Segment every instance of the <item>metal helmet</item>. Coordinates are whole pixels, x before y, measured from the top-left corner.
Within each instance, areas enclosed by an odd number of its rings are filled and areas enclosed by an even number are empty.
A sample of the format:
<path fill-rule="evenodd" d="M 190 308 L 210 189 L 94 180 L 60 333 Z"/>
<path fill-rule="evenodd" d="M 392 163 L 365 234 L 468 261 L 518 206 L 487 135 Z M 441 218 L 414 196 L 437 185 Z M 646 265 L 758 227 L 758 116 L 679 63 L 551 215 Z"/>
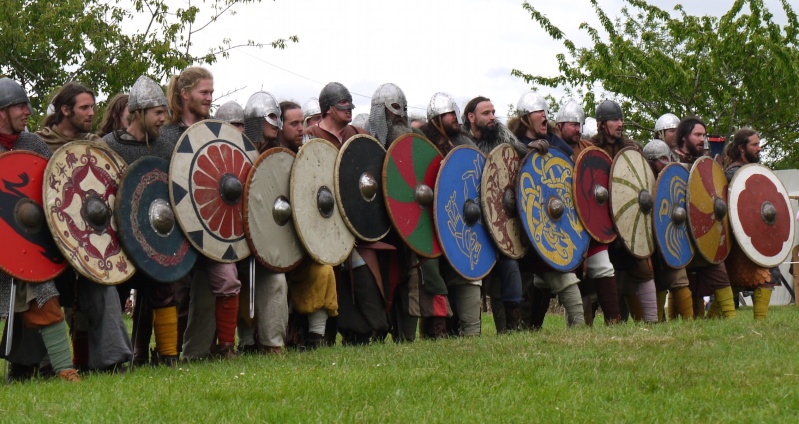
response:
<path fill-rule="evenodd" d="M 652 139 L 646 144 L 643 149 L 643 154 L 646 159 L 651 160 L 657 160 L 662 157 L 667 157 L 670 162 L 677 162 L 677 159 L 672 151 L 669 147 L 664 141 L 656 139 Z"/>
<path fill-rule="evenodd" d="M 218 108 L 215 114 L 215 118 L 219 120 L 225 121 L 232 124 L 244 124 L 244 109 L 235 101 L 228 101 L 222 105 Z"/>
<path fill-rule="evenodd" d="M 564 103 L 558 111 L 556 118 L 556 123 L 578 123 L 582 126 L 585 120 L 585 116 L 584 109 L 575 99 L 571 98 Z"/>
<path fill-rule="evenodd" d="M 666 113 L 657 119 L 654 130 L 656 134 L 657 133 L 662 130 L 671 129 L 677 128 L 681 120 L 675 115 L 671 113 Z"/>
<path fill-rule="evenodd" d="M 336 82 L 330 82 L 320 91 L 319 102 L 320 110 L 323 112 L 329 110 L 330 107 L 334 107 L 339 110 L 350 110 L 355 108 L 352 101 L 352 97 L 348 89 L 343 84 Z M 344 107 L 337 104 L 343 100 L 347 100 L 350 104 Z"/>
<path fill-rule="evenodd" d="M 29 99 L 25 90 L 20 84 L 9 78 L 5 77 L 0 79 L 0 109 L 4 109 L 10 106 L 23 103 L 27 104 L 31 112 L 33 112 Z"/>
<path fill-rule="evenodd" d="M 167 107 L 167 100 L 162 88 L 153 80 L 146 76 L 142 75 L 135 82 L 130 91 L 128 101 L 128 111 L 133 112 L 139 110 L 143 110 L 160 106 Z"/>
<path fill-rule="evenodd" d="M 447 94 L 442 92 L 437 92 L 431 98 L 427 108 L 427 120 L 431 122 L 434 118 L 449 112 L 454 112 L 457 118 L 458 124 L 463 124 L 460 110 L 453 98 Z"/>
<path fill-rule="evenodd" d="M 267 122 L 282 130 L 282 120 L 280 107 L 276 99 L 271 93 L 260 91 L 253 94 L 248 100 L 244 109 L 244 115 L 245 133 L 254 143 L 260 143 L 264 141 L 263 136 L 263 123 Z"/>
<path fill-rule="evenodd" d="M 305 102 L 305 103 L 302 107 L 304 121 L 308 119 L 308 118 L 321 113 L 319 101 L 317 98 L 312 98 Z"/>
<path fill-rule="evenodd" d="M 355 116 L 352 121 L 351 125 L 362 129 L 370 133 L 371 121 L 370 114 L 362 113 Z"/>
<path fill-rule="evenodd" d="M 595 113 L 595 117 L 598 122 L 610 121 L 611 120 L 623 119 L 623 113 L 621 108 L 619 104 L 613 100 L 607 99 L 601 102 L 597 107 Z"/>
<path fill-rule="evenodd" d="M 379 86 L 375 91 L 371 100 L 371 109 L 367 125 L 369 128 L 360 127 L 372 132 L 381 142 L 386 143 L 386 138 L 388 131 L 388 123 L 385 111 L 387 109 L 394 114 L 407 119 L 407 100 L 402 90 L 394 84 L 390 83 L 386 83 Z M 353 125 L 355 126 L 355 120 L 353 120 Z"/>
<path fill-rule="evenodd" d="M 522 94 L 517 104 L 517 114 L 520 116 L 524 116 L 530 113 L 543 110 L 547 116 L 548 114 L 547 100 L 544 97 L 535 91 L 530 90 Z"/>
<path fill-rule="evenodd" d="M 595 118 L 591 117 L 587 117 L 583 126 L 582 134 L 584 138 L 589 139 L 596 135 L 598 131 L 597 126 L 597 122 Z"/>

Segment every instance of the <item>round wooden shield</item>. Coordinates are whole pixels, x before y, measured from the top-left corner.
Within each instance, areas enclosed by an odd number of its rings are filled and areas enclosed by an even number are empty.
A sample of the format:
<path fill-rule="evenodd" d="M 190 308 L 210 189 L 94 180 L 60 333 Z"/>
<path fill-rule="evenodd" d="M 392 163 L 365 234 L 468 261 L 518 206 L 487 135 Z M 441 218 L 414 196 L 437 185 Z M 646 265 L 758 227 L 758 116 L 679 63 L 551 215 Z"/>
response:
<path fill-rule="evenodd" d="M 581 151 L 575 163 L 573 193 L 577 214 L 586 230 L 593 239 L 601 243 L 611 243 L 618 237 L 611 217 L 609 200 L 610 180 L 610 172 L 612 159 L 603 149 L 592 146 Z"/>
<path fill-rule="evenodd" d="M 481 199 L 484 223 L 500 251 L 509 258 L 518 259 L 525 255 L 527 248 L 523 235 L 524 230 L 518 216 L 514 179 L 518 175 L 521 164 L 521 159 L 510 144 L 502 143 L 491 151 L 487 156 L 481 183 Z"/>
<path fill-rule="evenodd" d="M 730 247 L 728 205 L 728 185 L 726 177 L 720 165 L 710 157 L 703 157 L 696 160 L 689 174 L 687 199 L 688 205 L 688 217 L 689 227 L 698 252 L 705 260 L 713 264 L 721 263 L 727 257 Z"/>
<path fill-rule="evenodd" d="M 45 223 L 44 211 L 42 207 L 42 191 L 44 175 L 48 160 L 44 157 L 33 152 L 18 150 L 0 154 L 0 234 L 3 241 L 0 245 L 0 270 L 15 278 L 26 282 L 35 283 L 50 281 L 64 271 L 68 264 L 62 255 Z"/>
<path fill-rule="evenodd" d="M 138 271 L 159 282 L 170 283 L 178 280 L 188 274 L 196 262 L 198 254 L 178 227 L 173 210 L 169 201 L 169 163 L 166 159 L 150 156 L 145 156 L 135 161 L 127 167 L 117 193 L 114 215 L 117 223 L 118 233 L 123 249 Z"/>
<path fill-rule="evenodd" d="M 434 145 L 424 137 L 414 134 L 406 134 L 397 138 L 389 147 L 382 171 L 383 190 L 391 222 L 408 245 L 416 254 L 428 258 L 435 258 L 441 255 L 442 251 L 434 230 L 433 208 L 435 181 L 443 158 Z"/>
<path fill-rule="evenodd" d="M 480 204 L 480 189 L 485 160 L 485 156 L 475 147 L 463 145 L 451 150 L 440 167 L 434 192 L 434 214 L 436 226 L 436 232 L 445 256 L 456 272 L 467 280 L 480 280 L 490 272 L 496 262 L 497 252 L 487 228 L 484 224 Z"/>
<path fill-rule="evenodd" d="M 386 153 L 381 143 L 372 136 L 360 134 L 352 137 L 344 143 L 337 157 L 335 167 L 335 190 L 336 200 L 343 219 L 346 225 L 358 239 L 369 242 L 379 241 L 389 232 L 391 224 L 389 220 L 383 195 L 383 191 L 380 186 L 382 182 L 380 177 Z"/>
<path fill-rule="evenodd" d="M 261 264 L 275 272 L 286 272 L 298 266 L 303 260 L 305 252 L 294 226 L 292 218 L 292 206 L 290 202 L 290 185 L 291 171 L 296 155 L 288 149 L 278 147 L 267 150 L 257 159 L 250 172 L 244 191 L 244 223 L 248 242 L 254 256 Z"/>
<path fill-rule="evenodd" d="M 102 148 L 99 144 L 82 141 L 74 141 L 59 148 L 53 155 L 47 165 L 44 178 L 44 206 L 46 220 L 58 247 L 70 263 L 80 274 L 97 283 L 107 285 L 117 285 L 127 280 L 135 273 L 135 268 L 128 258 L 120 244 L 113 215 L 119 184 L 126 166 L 124 160 L 111 150 Z"/>
<path fill-rule="evenodd" d="M 628 147 L 619 152 L 613 162 L 611 169 L 610 196 L 610 205 L 615 227 L 625 246 L 632 255 L 639 258 L 648 258 L 654 253 L 655 245 L 652 222 L 653 218 L 655 178 L 650 166 L 642 154 L 632 147 Z"/>
<path fill-rule="evenodd" d="M 577 217 L 572 197 L 573 171 L 571 160 L 557 149 L 552 149 L 544 156 L 532 151 L 524 158 L 518 179 L 517 198 L 519 213 L 525 231 L 538 255 L 551 267 L 559 271 L 567 272 L 573 270 L 580 264 L 589 245 L 590 237 Z"/>
<path fill-rule="evenodd" d="M 317 138 L 308 141 L 301 147 L 292 165 L 290 188 L 293 220 L 301 241 L 309 255 L 320 264 L 338 265 L 346 260 L 354 246 L 355 238 L 346 226 L 336 205 L 336 199 L 333 191 L 335 166 L 338 150 L 333 144 L 323 139 Z"/>
<path fill-rule="evenodd" d="M 655 238 L 661 255 L 668 266 L 677 269 L 685 267 L 692 259 L 694 255 L 694 250 L 690 239 L 688 227 L 686 194 L 689 172 L 682 164 L 674 163 L 668 165 L 661 171 L 656 183 L 654 210 L 654 224 Z"/>
<path fill-rule="evenodd" d="M 235 127 L 225 122 L 214 120 L 203 120 L 189 127 L 183 134 L 176 145 L 170 165 L 170 197 L 180 226 L 193 246 L 205 256 L 219 262 L 232 263 L 247 257 L 250 253 L 244 233 L 242 205 L 243 189 L 253 162 L 258 156 L 257 149 L 248 138 Z"/>
<path fill-rule="evenodd" d="M 782 263 L 790 253 L 794 238 L 794 220 L 787 191 L 782 183 L 772 171 L 763 165 L 755 164 L 743 165 L 735 174 L 729 188 L 730 223 L 737 242 L 744 254 L 756 264 L 766 268 L 772 268 Z"/>

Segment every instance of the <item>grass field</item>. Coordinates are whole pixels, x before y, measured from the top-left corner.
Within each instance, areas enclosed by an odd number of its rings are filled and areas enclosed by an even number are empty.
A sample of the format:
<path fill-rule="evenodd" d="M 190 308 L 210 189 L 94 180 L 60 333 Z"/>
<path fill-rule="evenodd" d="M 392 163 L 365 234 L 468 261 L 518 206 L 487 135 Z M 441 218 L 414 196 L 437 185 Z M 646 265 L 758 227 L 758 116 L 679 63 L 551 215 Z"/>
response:
<path fill-rule="evenodd" d="M 79 384 L 40 380 L 0 387 L 0 422 L 237 422 L 729 422 L 799 422 L 799 310 L 795 306 L 771 307 L 767 323 L 753 323 L 751 309 L 742 308 L 735 320 L 721 321 L 672 322 L 655 325 L 635 324 L 567 330 L 560 316 L 548 317 L 544 331 L 495 336 L 490 316 L 485 315 L 483 337 L 397 345 L 389 343 L 365 347 L 333 347 L 305 353 L 290 352 L 279 356 L 243 356 L 229 362 L 213 361 L 187 364 L 177 368 L 139 368 L 125 375 L 89 375 Z"/>

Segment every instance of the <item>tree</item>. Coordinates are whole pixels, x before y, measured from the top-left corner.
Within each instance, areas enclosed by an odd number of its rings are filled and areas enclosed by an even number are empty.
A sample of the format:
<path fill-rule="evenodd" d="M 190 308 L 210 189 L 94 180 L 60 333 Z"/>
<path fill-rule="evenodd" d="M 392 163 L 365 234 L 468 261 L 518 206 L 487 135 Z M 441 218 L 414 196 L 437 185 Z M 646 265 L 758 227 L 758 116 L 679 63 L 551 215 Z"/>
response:
<path fill-rule="evenodd" d="M 799 84 L 799 21 L 787 0 L 780 0 L 788 23 L 783 26 L 776 24 L 762 0 L 737 0 L 722 17 L 688 15 L 680 5 L 675 6 L 674 15 L 642 0 L 627 0 L 619 18 L 610 18 L 595 0 L 590 0 L 600 23 L 599 29 L 583 22 L 579 29 L 586 31 L 593 43 L 591 47 L 579 47 L 547 18 L 529 3 L 522 4 L 533 19 L 554 39 L 562 42 L 567 52 L 557 56 L 560 75 L 552 77 L 528 74 L 514 69 L 513 74 L 532 84 L 565 88 L 568 92 L 583 95 L 586 111 L 593 111 L 601 94 L 612 93 L 625 109 L 625 123 L 631 136 L 641 141 L 651 139 L 655 119 L 669 111 L 679 116 L 698 115 L 706 121 L 708 133 L 729 136 L 742 127 L 751 127 L 760 133 L 768 152 L 767 161 L 777 168 L 795 168 L 799 163 L 799 149 L 792 147 L 799 136 L 799 103 L 794 100 Z"/>
<path fill-rule="evenodd" d="M 225 15 L 233 14 L 235 6 L 261 0 L 189 0 L 178 7 L 170 6 L 167 0 L 64 0 L 58 1 L 26 0 L 2 0 L 0 7 L 4 12 L 0 18 L 0 74 L 19 81 L 28 92 L 36 115 L 43 113 L 50 95 L 66 82 L 73 80 L 82 81 L 101 93 L 112 94 L 124 91 L 131 86 L 140 75 L 146 74 L 158 81 L 166 82 L 168 76 L 192 64 L 213 64 L 220 56 L 226 57 L 231 49 L 245 47 L 264 47 L 263 43 L 252 40 L 236 43 L 228 38 L 222 39 L 219 45 L 202 54 L 194 54 L 192 36 L 210 27 Z M 299 41 L 296 35 L 267 43 L 274 48 L 284 49 L 288 43 Z M 143 22 L 142 27 L 126 31 L 123 26 L 130 27 L 132 22 Z"/>

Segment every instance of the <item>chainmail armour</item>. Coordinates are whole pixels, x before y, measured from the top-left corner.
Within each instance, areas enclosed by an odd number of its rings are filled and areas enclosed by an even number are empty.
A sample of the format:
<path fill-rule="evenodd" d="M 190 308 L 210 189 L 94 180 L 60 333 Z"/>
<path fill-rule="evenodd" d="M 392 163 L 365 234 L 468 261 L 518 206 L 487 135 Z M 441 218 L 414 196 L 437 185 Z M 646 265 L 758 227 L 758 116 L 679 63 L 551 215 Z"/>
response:
<path fill-rule="evenodd" d="M 14 145 L 14 150 L 26 150 L 41 154 L 48 158 L 52 155 L 46 143 L 41 138 L 30 132 L 22 132 Z M 26 284 L 28 290 L 30 290 L 39 307 L 43 306 L 47 301 L 58 296 L 59 294 L 53 281 L 51 280 L 44 283 L 36 284 Z M 0 318 L 7 318 L 9 306 L 9 301 L 11 293 L 11 277 L 0 270 Z M 28 308 L 20 309 L 23 305 L 16 305 L 16 311 L 23 311 Z M 0 153 L 8 151 L 4 147 L 0 146 Z M 18 291 L 26 289 L 18 286 Z"/>
<path fill-rule="evenodd" d="M 138 141 L 125 130 L 118 130 L 104 136 L 103 139 L 110 148 L 121 156 L 125 161 L 129 165 L 139 158 L 146 156 L 153 156 L 165 159 L 169 161 L 173 155 L 175 144 L 162 137 L 157 138 L 148 145 L 146 143 Z"/>

